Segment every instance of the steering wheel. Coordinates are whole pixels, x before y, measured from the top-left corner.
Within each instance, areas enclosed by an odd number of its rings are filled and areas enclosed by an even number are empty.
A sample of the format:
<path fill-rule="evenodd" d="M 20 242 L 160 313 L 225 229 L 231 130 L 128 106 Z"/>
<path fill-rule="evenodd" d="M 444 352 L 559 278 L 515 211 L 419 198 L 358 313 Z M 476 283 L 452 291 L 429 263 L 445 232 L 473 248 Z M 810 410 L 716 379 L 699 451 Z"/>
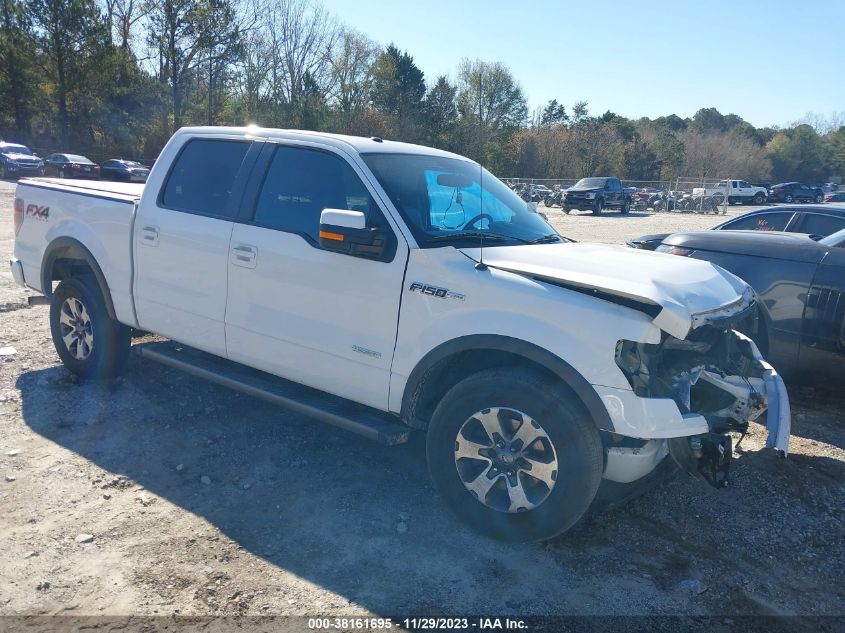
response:
<path fill-rule="evenodd" d="M 493 223 L 493 217 L 486 213 L 480 213 L 471 219 L 463 226 L 462 230 L 465 230 L 472 226 L 483 219 L 487 218 L 489 222 Z"/>

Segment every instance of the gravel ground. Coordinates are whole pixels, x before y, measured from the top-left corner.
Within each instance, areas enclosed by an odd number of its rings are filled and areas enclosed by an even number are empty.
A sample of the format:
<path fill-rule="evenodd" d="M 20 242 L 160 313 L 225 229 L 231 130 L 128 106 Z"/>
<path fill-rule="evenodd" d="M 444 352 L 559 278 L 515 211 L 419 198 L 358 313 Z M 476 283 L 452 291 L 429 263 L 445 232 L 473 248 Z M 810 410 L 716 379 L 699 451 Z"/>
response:
<path fill-rule="evenodd" d="M 5 265 L 12 248 L 12 184 L 0 183 L 0 345 L 15 347 L 16 353 L 0 358 L 0 614 L 126 615 L 183 614 L 535 614 L 839 615 L 845 613 L 843 525 L 845 500 L 845 420 L 841 397 L 795 387 L 792 452 L 786 461 L 762 449 L 766 430 L 753 424 L 734 463 L 732 488 L 716 492 L 684 476 L 662 485 L 634 502 L 597 514 L 561 539 L 541 545 L 504 545 L 478 536 L 451 518 L 428 482 L 421 440 L 390 449 L 140 359 L 131 359 L 126 376 L 109 387 L 75 380 L 61 367 L 50 340 L 47 307 L 25 305 L 28 292 L 15 286 Z M 549 209 L 550 219 L 561 232 L 576 239 L 622 243 L 639 234 L 703 228 L 715 223 L 715 217 L 677 214 L 570 215 Z"/>

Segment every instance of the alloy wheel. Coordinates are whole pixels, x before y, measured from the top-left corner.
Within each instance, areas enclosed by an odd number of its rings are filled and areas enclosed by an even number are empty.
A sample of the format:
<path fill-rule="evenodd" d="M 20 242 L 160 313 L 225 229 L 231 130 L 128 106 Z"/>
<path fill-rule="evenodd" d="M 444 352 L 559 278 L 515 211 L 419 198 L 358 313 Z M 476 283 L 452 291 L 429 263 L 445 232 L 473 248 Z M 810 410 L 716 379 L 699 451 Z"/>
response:
<path fill-rule="evenodd" d="M 84 360 L 89 357 L 93 349 L 94 342 L 92 321 L 85 305 L 77 297 L 69 297 L 62 303 L 59 322 L 62 339 L 69 353 L 77 360 Z"/>
<path fill-rule="evenodd" d="M 493 407 L 479 411 L 468 418 L 460 428 L 455 441 L 454 458 L 458 474 L 464 486 L 483 504 L 499 512 L 516 513 L 532 510 L 544 502 L 555 485 L 558 472 L 557 456 L 549 436 L 539 423 L 525 413 L 507 407 Z"/>

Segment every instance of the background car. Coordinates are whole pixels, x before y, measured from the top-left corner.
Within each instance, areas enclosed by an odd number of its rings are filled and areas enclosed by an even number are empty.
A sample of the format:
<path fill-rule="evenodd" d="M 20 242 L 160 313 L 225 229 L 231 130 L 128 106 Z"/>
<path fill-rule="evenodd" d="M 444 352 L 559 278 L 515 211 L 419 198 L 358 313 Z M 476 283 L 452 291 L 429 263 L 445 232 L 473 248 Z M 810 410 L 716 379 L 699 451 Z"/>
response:
<path fill-rule="evenodd" d="M 748 332 L 755 340 L 764 356 L 788 380 L 832 387 L 845 385 L 845 229 L 816 241 L 805 235 L 756 231 L 711 231 L 672 234 L 658 247 L 658 251 L 705 260 L 718 265 L 745 280 L 758 294 L 759 319 L 753 332 Z"/>
<path fill-rule="evenodd" d="M 829 235 L 845 228 L 845 207 L 809 206 L 805 207 L 772 207 L 750 212 L 729 220 L 713 227 L 709 230 L 743 230 L 800 233 L 821 237 Z M 645 235 L 626 242 L 630 247 L 646 250 L 655 250 L 670 233 Z"/>
<path fill-rule="evenodd" d="M 828 193 L 825 196 L 825 203 L 836 202 L 845 202 L 845 191 L 838 191 L 834 192 Z"/>
<path fill-rule="evenodd" d="M 769 202 L 784 202 L 788 203 L 804 201 L 820 203 L 824 201 L 824 193 L 819 187 L 811 187 L 802 183 L 796 182 L 789 182 L 773 185 L 769 191 Z"/>
<path fill-rule="evenodd" d="M 100 167 L 95 163 L 83 155 L 55 153 L 45 158 L 46 175 L 55 175 L 61 178 L 73 178 L 98 179 L 100 175 Z"/>
<path fill-rule="evenodd" d="M 36 155 L 25 145 L 5 142 L 0 142 L 0 178 L 5 179 L 24 176 L 39 176 L 44 175 L 44 163 L 42 159 Z"/>
<path fill-rule="evenodd" d="M 151 170 L 139 162 L 121 159 L 110 159 L 101 164 L 100 169 L 100 174 L 103 179 L 126 182 L 145 182 Z"/>

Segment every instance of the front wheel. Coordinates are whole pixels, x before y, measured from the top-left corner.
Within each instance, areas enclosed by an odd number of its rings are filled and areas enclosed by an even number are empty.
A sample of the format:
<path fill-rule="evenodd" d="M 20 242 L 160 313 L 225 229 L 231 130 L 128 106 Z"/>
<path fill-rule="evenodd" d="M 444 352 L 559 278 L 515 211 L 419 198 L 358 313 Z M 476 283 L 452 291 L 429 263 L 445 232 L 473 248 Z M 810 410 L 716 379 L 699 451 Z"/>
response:
<path fill-rule="evenodd" d="M 110 318 L 106 307 L 105 300 L 93 275 L 84 275 L 63 280 L 52 294 L 50 312 L 51 333 L 57 353 L 67 369 L 80 376 L 103 378 L 110 378 L 119 374 L 127 358 L 130 346 L 130 335 L 129 328 Z"/>
<path fill-rule="evenodd" d="M 595 215 L 601 215 L 603 210 L 604 206 L 603 200 L 599 198 L 600 199 L 597 199 L 594 205 L 592 213 Z"/>
<path fill-rule="evenodd" d="M 753 196 L 752 203 L 755 205 L 761 205 L 765 202 L 765 197 L 762 193 L 758 193 Z"/>
<path fill-rule="evenodd" d="M 789 203 L 795 202 L 794 201 L 794 197 L 790 194 L 786 194 L 788 195 L 784 196 L 784 202 Z"/>
<path fill-rule="evenodd" d="M 820 204 L 822 203 L 824 199 L 822 195 L 817 195 L 815 198 L 815 202 L 818 204 Z"/>
<path fill-rule="evenodd" d="M 626 199 L 623 203 L 621 208 L 620 210 L 621 214 L 628 214 L 630 211 L 631 205 L 631 201 Z"/>
<path fill-rule="evenodd" d="M 430 473 L 436 488 L 452 511 L 475 529 L 493 538 L 511 541 L 536 541 L 549 539 L 571 528 L 589 507 L 600 484 L 603 467 L 603 450 L 599 432 L 587 413 L 569 390 L 544 375 L 524 369 L 498 368 L 483 371 L 466 378 L 446 393 L 433 414 L 427 437 L 427 453 Z"/>

